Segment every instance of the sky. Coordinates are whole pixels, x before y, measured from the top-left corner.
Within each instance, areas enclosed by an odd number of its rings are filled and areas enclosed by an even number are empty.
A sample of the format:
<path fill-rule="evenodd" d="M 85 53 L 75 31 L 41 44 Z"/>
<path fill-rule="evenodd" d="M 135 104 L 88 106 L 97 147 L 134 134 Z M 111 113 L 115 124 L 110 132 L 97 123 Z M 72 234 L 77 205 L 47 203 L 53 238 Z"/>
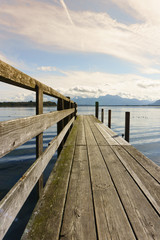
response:
<path fill-rule="evenodd" d="M 107 94 L 116 95 L 127 98 L 134 98 L 154 101 L 160 99 L 160 0 L 60 0 L 0 0 L 0 59 L 67 96 L 74 97 L 96 97 L 103 96 Z M 34 100 L 35 94 L 29 91 L 0 82 L 0 101 L 25 101 Z"/>

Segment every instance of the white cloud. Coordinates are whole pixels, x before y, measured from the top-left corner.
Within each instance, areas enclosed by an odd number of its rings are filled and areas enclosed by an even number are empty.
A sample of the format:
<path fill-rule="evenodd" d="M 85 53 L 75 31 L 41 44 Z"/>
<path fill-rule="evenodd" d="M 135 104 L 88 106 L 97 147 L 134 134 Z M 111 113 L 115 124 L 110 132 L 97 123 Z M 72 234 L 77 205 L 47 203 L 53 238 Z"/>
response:
<path fill-rule="evenodd" d="M 124 10 L 125 10 L 130 13 L 130 14 L 136 18 L 137 18 L 146 22 L 151 22 L 154 24 L 160 24 L 160 15 L 159 11 L 160 5 L 160 1 L 158 0 L 111 0 L 115 3 Z"/>
<path fill-rule="evenodd" d="M 37 67 L 37 70 L 44 71 L 50 71 L 48 72 L 53 71 L 57 71 L 57 68 L 53 66 L 40 66 L 42 67 Z"/>
<path fill-rule="evenodd" d="M 118 95 L 122 97 L 142 99 L 153 100 L 159 100 L 160 84 L 160 80 L 154 80 L 150 78 L 143 77 L 135 74 L 112 74 L 100 72 L 95 72 L 73 71 L 65 71 L 61 70 L 64 74 L 62 75 L 48 75 L 48 71 L 45 76 L 45 74 L 37 73 L 34 77 L 43 83 L 51 87 L 66 96 L 70 96 L 72 98 L 77 96 L 86 97 L 96 97 L 103 96 L 107 94 L 114 95 Z M 9 86 L 8 88 L 7 84 L 0 83 L 0 101 L 27 101 L 35 99 L 35 93 L 17 87 Z"/>
<path fill-rule="evenodd" d="M 73 25 L 74 25 L 74 24 L 70 15 L 67 7 L 64 1 L 62 0 L 60 0 L 60 2 L 66 13 L 70 23 Z"/>
<path fill-rule="evenodd" d="M 143 77 L 135 74 L 112 74 L 100 72 L 94 72 L 72 71 L 63 71 L 64 75 L 62 76 L 50 75 L 42 76 L 38 73 L 35 77 L 45 84 L 49 85 L 50 87 L 55 88 L 56 86 L 56 90 L 61 92 L 64 95 L 72 97 L 80 96 L 85 97 L 97 97 L 102 96 L 107 94 L 125 96 L 123 97 L 142 99 L 156 100 L 159 99 L 160 85 L 160 80 L 154 80 L 150 78 Z"/>
<path fill-rule="evenodd" d="M 110 17 L 107 13 L 86 12 L 70 11 L 69 15 L 64 11 L 64 7 L 48 3 L 38 2 L 34 0 L 31 2 L 24 0 L 20 2 L 15 0 L 8 4 L 3 3 L 0 10 L 1 16 L 0 21 L 0 25 L 4 27 L 9 32 L 19 34 L 27 38 L 36 43 L 35 47 L 44 48 L 54 52 L 57 49 L 72 51 L 102 53 L 114 56 L 118 58 L 133 62 L 145 67 L 152 67 L 156 63 L 160 64 L 160 24 L 158 11 L 151 3 L 155 6 L 158 2 L 154 0 L 154 2 L 147 0 L 147 4 L 145 4 L 145 0 L 140 1 L 138 0 L 114 0 L 119 6 L 123 4 L 125 9 L 130 9 L 132 15 L 136 12 L 144 19 L 143 23 L 139 23 L 128 25 L 120 23 Z M 150 7 L 149 11 L 149 16 L 147 17 L 147 6 Z M 148 19 L 154 19 L 154 21 L 148 21 Z M 69 16 L 73 16 L 71 18 L 69 22 Z M 70 23 L 74 21 L 74 25 Z"/>

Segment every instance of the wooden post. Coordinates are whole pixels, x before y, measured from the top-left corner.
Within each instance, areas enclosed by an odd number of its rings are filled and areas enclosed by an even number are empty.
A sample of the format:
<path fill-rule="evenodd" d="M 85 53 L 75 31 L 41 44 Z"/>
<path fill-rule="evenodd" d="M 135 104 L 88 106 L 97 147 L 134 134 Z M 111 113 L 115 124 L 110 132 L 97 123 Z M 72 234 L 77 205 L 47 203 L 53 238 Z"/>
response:
<path fill-rule="evenodd" d="M 77 117 L 77 103 L 74 103 L 75 113 L 74 111 L 75 120 Z"/>
<path fill-rule="evenodd" d="M 130 126 L 130 112 L 125 112 L 125 139 L 128 143 L 129 142 L 129 138 Z"/>
<path fill-rule="evenodd" d="M 98 120 L 99 107 L 99 102 L 95 102 L 95 116 Z"/>
<path fill-rule="evenodd" d="M 111 110 L 108 110 L 108 127 L 111 128 Z"/>
<path fill-rule="evenodd" d="M 36 94 L 36 115 L 42 114 L 43 112 L 43 89 L 38 86 L 37 85 Z M 41 133 L 37 136 L 36 137 L 36 158 L 38 158 L 43 152 L 43 132 Z M 38 197 L 40 197 L 42 193 L 43 187 L 43 174 L 42 174 L 38 181 Z"/>
<path fill-rule="evenodd" d="M 104 109 L 101 109 L 101 121 L 103 124 L 104 120 Z"/>
<path fill-rule="evenodd" d="M 58 111 L 63 110 L 64 110 L 64 100 L 60 98 L 59 97 L 57 104 L 57 109 Z M 64 119 L 63 119 L 57 123 L 57 135 L 63 130 L 64 126 Z M 64 140 L 63 139 L 58 149 L 58 157 L 62 149 L 64 144 Z"/>
<path fill-rule="evenodd" d="M 66 101 L 64 101 L 64 109 L 69 109 L 70 107 L 70 102 Z M 64 126 L 66 126 L 69 121 L 70 117 L 71 116 L 68 116 L 64 118 Z M 68 131 L 65 136 L 64 138 L 64 142 L 65 142 L 68 136 L 69 132 L 70 131 Z M 66 97 L 69 98 L 70 100 L 70 97 Z"/>

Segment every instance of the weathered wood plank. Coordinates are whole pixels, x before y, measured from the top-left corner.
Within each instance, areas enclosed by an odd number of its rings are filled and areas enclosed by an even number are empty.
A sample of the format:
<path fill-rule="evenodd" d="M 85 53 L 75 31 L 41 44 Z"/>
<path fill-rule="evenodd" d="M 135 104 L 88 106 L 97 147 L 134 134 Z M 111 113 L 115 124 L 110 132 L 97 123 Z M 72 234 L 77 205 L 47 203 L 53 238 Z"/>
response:
<path fill-rule="evenodd" d="M 100 148 L 106 163 L 115 186 L 117 190 L 122 203 L 125 209 L 126 213 L 134 231 L 137 238 L 135 239 L 142 239 L 149 240 L 153 239 L 157 240 L 160 239 L 160 219 L 157 213 L 138 186 L 137 185 L 134 180 L 114 153 L 112 149 L 109 147 L 100 146 Z"/>
<path fill-rule="evenodd" d="M 79 124 L 77 138 L 76 145 L 83 146 L 81 145 L 86 145 L 86 141 L 85 137 L 84 126 L 83 117 L 81 114 L 79 117 Z"/>
<path fill-rule="evenodd" d="M 159 214 L 160 216 L 160 185 L 149 173 L 136 162 L 121 146 L 112 146 L 112 148 L 115 153 L 118 157 L 124 166 L 130 174 L 139 187 L 140 188 L 151 203 Z"/>
<path fill-rule="evenodd" d="M 41 88 L 37 86 L 36 91 L 36 114 L 38 115 L 43 114 L 43 92 L 42 88 Z M 38 158 L 43 152 L 43 132 L 41 133 L 37 136 L 36 137 L 36 158 Z M 39 179 L 38 182 L 38 197 L 40 197 L 42 193 L 43 189 L 43 174 L 42 174 Z"/>
<path fill-rule="evenodd" d="M 96 234 L 96 230 L 95 226 L 93 206 L 89 174 L 88 163 L 87 151 L 86 146 L 76 146 L 73 164 L 69 188 L 67 196 L 67 200 L 65 208 L 63 221 L 62 228 L 60 235 L 60 240 L 69 239 L 76 239 L 83 240 L 90 239 L 95 240 L 97 239 Z"/>
<path fill-rule="evenodd" d="M 130 146 L 130 144 L 125 140 L 121 137 L 117 135 L 109 128 L 103 124 L 101 123 L 95 123 L 95 124 L 99 130 L 100 130 L 107 141 L 111 141 L 109 143 L 109 145 L 123 145 Z"/>
<path fill-rule="evenodd" d="M 73 122 L 73 125 L 71 133 L 68 135 L 71 137 L 68 137 L 66 142 L 65 142 L 64 146 L 73 145 L 77 144 L 76 143 L 77 135 L 78 127 L 80 119 L 79 116 L 75 119 L 77 120 Z"/>
<path fill-rule="evenodd" d="M 55 90 L 50 87 L 47 86 L 38 81 L 22 72 L 18 70 L 6 63 L 0 60 L 0 81 L 13 85 L 27 89 L 34 91 L 36 91 L 36 87 L 38 86 L 43 89 L 43 93 L 54 97 L 63 99 L 66 101 L 70 101 L 70 100 Z M 71 102 L 73 102 L 72 100 Z"/>
<path fill-rule="evenodd" d="M 0 157 L 4 156 L 4 155 L 13 150 L 27 141 L 31 139 L 39 134 L 65 117 L 73 113 L 74 109 L 70 109 L 68 110 L 58 111 L 50 113 L 44 114 L 39 115 L 25 118 L 7 121 L 1 122 L 0 125 Z"/>
<path fill-rule="evenodd" d="M 142 167 L 146 169 L 147 172 L 148 170 L 148 173 L 152 175 L 157 181 L 158 182 L 160 183 L 160 167 L 157 165 L 152 161 L 140 152 L 137 149 L 130 145 L 131 146 L 123 146 L 128 153 L 135 158 L 136 161 L 140 164 L 141 164 Z"/>
<path fill-rule="evenodd" d="M 88 148 L 89 161 L 90 167 L 92 187 L 94 202 L 96 219 L 98 235 L 98 240 L 111 239 L 121 239 L 125 240 L 132 239 L 136 239 L 133 232 L 124 210 L 115 188 L 107 169 L 102 156 L 98 147 L 99 146 L 87 146 Z M 104 148 L 108 148 L 107 146 L 103 146 Z"/>
<path fill-rule="evenodd" d="M 95 124 L 95 125 L 106 140 L 109 146 L 110 145 L 119 145 L 119 144 L 114 138 L 116 137 L 113 136 L 112 138 L 109 134 L 109 132 L 108 134 L 102 126 L 102 124 L 96 123 Z"/>
<path fill-rule="evenodd" d="M 26 172 L 23 176 L 14 186 L 9 192 L 2 200 L 0 203 L 0 239 L 2 239 L 5 234 L 12 223 L 14 219 L 32 190 L 44 170 L 55 152 L 60 144 L 66 133 L 73 122 L 75 118 L 71 118 L 73 119 L 68 123 L 60 134 L 52 140 L 48 148 L 43 153 L 33 164 Z"/>
<path fill-rule="evenodd" d="M 104 137 L 101 133 L 97 128 L 95 125 L 95 122 L 99 122 L 98 119 L 97 119 L 92 116 L 88 116 L 87 119 L 89 124 L 92 131 L 93 133 L 94 131 L 95 138 L 96 140 L 99 145 L 108 145 L 108 143 Z"/>
<path fill-rule="evenodd" d="M 94 145 L 92 146 L 97 145 L 97 143 L 95 139 L 89 124 L 86 116 L 84 116 L 84 121 L 85 135 L 87 136 L 86 139 L 87 145 Z"/>

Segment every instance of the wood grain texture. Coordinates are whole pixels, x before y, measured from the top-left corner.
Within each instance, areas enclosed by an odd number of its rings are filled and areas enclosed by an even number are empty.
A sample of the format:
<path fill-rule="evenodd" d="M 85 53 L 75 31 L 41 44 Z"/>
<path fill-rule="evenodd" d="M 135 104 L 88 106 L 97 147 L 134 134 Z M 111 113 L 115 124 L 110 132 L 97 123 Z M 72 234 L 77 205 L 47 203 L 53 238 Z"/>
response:
<path fill-rule="evenodd" d="M 41 88 L 37 86 L 36 89 L 36 114 L 38 115 L 43 114 L 43 92 L 42 88 Z M 43 152 L 43 133 L 40 133 L 40 134 L 36 136 L 36 158 L 38 158 Z M 42 174 L 39 179 L 38 182 L 37 186 L 38 190 L 38 199 L 41 195 L 43 190 L 43 174 Z"/>
<path fill-rule="evenodd" d="M 76 239 L 74 240 L 91 239 L 102 240 L 106 239 L 125 240 L 139 239 L 152 240 L 160 240 L 160 216 L 159 212 L 160 198 L 159 167 L 154 164 L 121 138 L 113 138 L 116 134 L 110 129 L 102 124 L 99 120 L 92 116 L 78 116 L 75 122 L 72 118 L 73 127 L 56 164 L 43 195 L 38 204 L 34 212 L 22 238 L 24 240 L 38 239 L 65 240 Z M 7 225 L 8 218 L 14 213 L 17 205 L 21 204 L 21 200 L 17 196 L 17 192 L 23 189 L 28 192 L 28 188 L 35 179 L 38 171 L 40 176 L 39 168 L 35 167 L 37 171 L 29 176 L 31 183 L 24 185 L 25 178 L 28 178 L 28 175 L 21 179 L 23 185 L 20 184 L 19 190 L 12 191 L 15 202 L 10 198 L 11 202 L 4 203 L 5 207 L 1 209 L 0 213 L 3 224 Z M 45 156 L 45 160 L 53 149 L 58 147 L 63 137 L 58 136 L 57 143 L 52 144 L 52 150 L 46 150 L 50 152 Z M 40 162 L 40 169 L 46 162 L 42 159 Z M 112 138 L 112 142 L 107 140 Z"/>
<path fill-rule="evenodd" d="M 62 229 L 60 235 L 60 240 L 71 239 L 76 239 L 83 240 L 90 239 L 95 240 L 97 239 L 96 235 L 96 231 L 94 217 L 92 197 L 91 190 L 89 173 L 88 164 L 88 159 L 86 146 L 76 146 L 73 164 L 71 176 L 67 198 L 64 214 Z"/>
<path fill-rule="evenodd" d="M 114 153 L 112 149 L 109 147 L 100 146 L 101 151 L 108 168 L 111 176 L 118 192 L 120 198 L 126 212 L 129 220 L 137 238 L 138 239 L 152 240 L 155 239 L 157 240 L 160 239 L 160 219 L 157 213 L 148 200 L 141 190 L 137 185 L 135 181 L 128 172 L 121 162 Z"/>
<path fill-rule="evenodd" d="M 87 119 L 87 116 L 84 116 L 84 122 L 85 134 L 87 137 L 86 136 L 86 141 L 87 145 L 94 145 L 92 146 L 97 145 L 97 143 L 90 127 L 89 123 Z"/>
<path fill-rule="evenodd" d="M 149 172 L 147 173 L 151 174 L 154 179 L 156 179 L 159 184 L 160 184 L 160 167 L 157 165 L 143 154 L 140 152 L 134 147 L 130 145 L 131 146 L 123 146 L 128 153 L 144 168 Z"/>
<path fill-rule="evenodd" d="M 2 239 L 5 234 L 15 218 L 17 214 L 23 205 L 33 188 L 52 157 L 55 152 L 60 144 L 66 133 L 73 122 L 75 118 L 71 118 L 73 119 L 68 123 L 60 134 L 52 140 L 48 148 L 43 153 L 33 164 L 26 172 L 22 177 L 2 200 L 0 203 L 0 239 Z"/>
<path fill-rule="evenodd" d="M 109 128 L 103 124 L 101 123 L 95 123 L 95 124 L 99 130 L 105 138 L 108 142 L 109 140 L 109 145 L 123 145 L 130 146 L 130 144 L 125 140 L 123 138 L 116 134 Z"/>
<path fill-rule="evenodd" d="M 84 128 L 83 116 L 79 116 L 79 124 L 77 138 L 76 145 L 81 145 L 79 146 L 86 145 L 85 133 Z"/>
<path fill-rule="evenodd" d="M 50 113 L 38 115 L 36 116 L 19 119 L 1 122 L 0 125 L 0 157 L 1 157 L 13 150 L 24 143 L 36 136 L 42 132 L 62 119 L 66 116 L 71 115 L 69 114 L 73 113 L 74 109 L 70 109 L 68 110 L 58 111 Z"/>
<path fill-rule="evenodd" d="M 136 239 L 133 232 L 122 205 L 115 188 L 107 169 L 102 156 L 99 150 L 98 146 L 88 146 L 88 151 L 90 168 L 92 185 L 94 202 L 96 218 L 98 235 L 98 240 L 111 239 Z M 102 146 L 107 149 L 107 146 Z"/>
<path fill-rule="evenodd" d="M 38 86 L 43 89 L 43 93 L 47 95 L 52 96 L 58 98 L 64 99 L 66 101 L 70 101 L 70 100 L 55 90 L 48 86 L 43 84 L 35 79 L 29 76 L 18 70 L 6 63 L 0 60 L 0 81 L 13 85 L 30 90 L 35 91 L 36 91 L 36 87 Z M 71 102 L 73 102 L 72 100 Z"/>
<path fill-rule="evenodd" d="M 96 140 L 99 145 L 108 145 L 108 143 L 102 134 L 97 128 L 95 125 L 95 122 L 99 122 L 98 119 L 92 117 L 94 116 L 88 116 L 87 119 L 89 124 L 92 131 L 93 133 L 94 131 L 95 138 Z"/>
<path fill-rule="evenodd" d="M 130 174 L 139 187 L 140 188 L 156 210 L 160 217 L 160 184 L 149 174 L 148 173 L 138 162 L 134 160 L 134 158 L 127 153 L 121 146 L 112 146 L 112 148 L 115 153 L 122 163 L 126 169 Z"/>
<path fill-rule="evenodd" d="M 44 189 L 44 193 L 42 197 L 39 201 L 34 211 L 28 224 L 22 237 L 22 240 L 40 240 L 38 239 L 44 240 L 48 239 L 52 240 L 59 240 L 59 236 L 61 227 L 62 220 L 67 193 L 71 170 L 75 148 L 75 144 L 69 144 L 68 142 L 71 138 L 75 142 L 77 134 L 77 125 L 74 125 L 65 144 L 50 176 L 48 180 Z"/>

